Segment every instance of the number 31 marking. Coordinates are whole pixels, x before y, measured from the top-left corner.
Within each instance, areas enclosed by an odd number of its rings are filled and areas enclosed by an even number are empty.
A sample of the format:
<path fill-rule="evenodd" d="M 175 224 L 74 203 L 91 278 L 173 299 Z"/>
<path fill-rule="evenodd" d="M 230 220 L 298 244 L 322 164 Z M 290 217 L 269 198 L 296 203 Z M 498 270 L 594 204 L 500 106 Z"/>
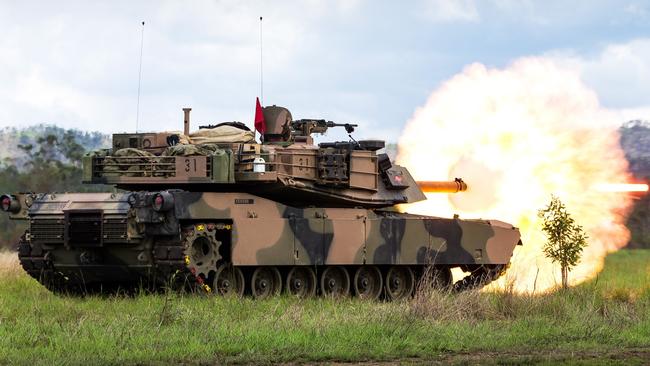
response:
<path fill-rule="evenodd" d="M 191 171 L 196 172 L 197 170 L 197 168 L 196 159 L 186 159 L 184 160 L 185 164 L 185 172 L 189 172 Z"/>

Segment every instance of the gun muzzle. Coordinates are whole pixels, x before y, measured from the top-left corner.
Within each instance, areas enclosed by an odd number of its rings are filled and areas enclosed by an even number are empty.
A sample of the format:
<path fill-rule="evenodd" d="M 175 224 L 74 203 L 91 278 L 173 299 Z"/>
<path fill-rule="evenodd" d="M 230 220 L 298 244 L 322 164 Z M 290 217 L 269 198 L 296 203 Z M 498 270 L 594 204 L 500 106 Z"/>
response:
<path fill-rule="evenodd" d="M 453 181 L 418 181 L 417 183 L 421 190 L 426 193 L 456 193 L 468 190 L 467 189 L 467 185 L 461 178 L 457 178 Z"/>

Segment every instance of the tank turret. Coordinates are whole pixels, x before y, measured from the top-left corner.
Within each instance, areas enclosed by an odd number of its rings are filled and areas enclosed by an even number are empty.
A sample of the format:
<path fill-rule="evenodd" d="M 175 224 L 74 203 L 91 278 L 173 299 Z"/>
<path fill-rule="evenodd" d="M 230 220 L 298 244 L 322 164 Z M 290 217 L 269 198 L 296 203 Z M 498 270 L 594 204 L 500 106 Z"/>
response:
<path fill-rule="evenodd" d="M 327 142 L 313 146 L 312 133 L 326 133 L 329 128 L 343 127 L 350 135 L 358 125 L 347 123 L 337 123 L 320 119 L 307 119 L 293 120 L 290 111 L 284 107 L 272 106 L 263 108 L 266 127 L 262 145 L 251 140 L 248 135 L 235 136 L 221 132 L 218 126 L 212 128 L 213 134 L 198 145 L 192 145 L 192 135 L 182 138 L 170 139 L 171 133 L 145 134 L 114 134 L 113 150 L 88 157 L 84 162 L 86 183 L 113 184 L 122 189 L 139 190 L 154 186 L 158 189 L 181 189 L 211 191 L 238 191 L 251 193 L 293 206 L 302 207 L 312 205 L 328 207 L 383 207 L 426 200 L 421 188 L 405 168 L 392 163 L 387 155 L 380 152 L 385 142 L 378 140 Z M 424 185 L 427 190 L 448 193 L 462 191 L 457 182 L 429 182 Z M 184 144 L 164 146 L 165 141 L 184 141 Z M 253 169 L 263 162 L 264 169 Z"/>

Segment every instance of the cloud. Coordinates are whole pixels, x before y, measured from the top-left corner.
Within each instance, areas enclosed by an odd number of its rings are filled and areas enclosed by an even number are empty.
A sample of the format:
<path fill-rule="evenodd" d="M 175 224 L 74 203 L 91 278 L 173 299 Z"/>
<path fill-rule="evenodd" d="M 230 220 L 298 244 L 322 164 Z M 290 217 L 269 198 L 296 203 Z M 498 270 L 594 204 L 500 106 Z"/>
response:
<path fill-rule="evenodd" d="M 643 112 L 637 116 L 641 118 L 650 119 L 650 115 L 645 114 L 650 104 L 648 97 L 650 93 L 650 38 L 644 38 L 618 44 L 609 44 L 596 54 L 589 56 L 579 54 L 574 51 L 563 50 L 548 52 L 547 55 L 559 63 L 579 71 L 586 84 L 595 89 L 599 97 L 605 106 L 627 111 L 626 115 L 631 116 L 632 111 Z"/>
<path fill-rule="evenodd" d="M 644 19 L 648 17 L 650 14 L 647 5 L 635 3 L 631 3 L 626 5 L 623 9 L 624 12 L 630 15 Z"/>
<path fill-rule="evenodd" d="M 259 16 L 264 16 L 265 81 L 269 90 L 284 86 L 282 78 L 295 73 L 319 44 L 315 41 L 320 26 L 329 19 L 355 17 L 363 2 L 311 0 L 303 3 L 230 2 L 198 1 L 189 3 L 144 1 L 140 2 L 116 1 L 109 5 L 79 1 L 64 1 L 57 4 L 45 3 L 38 7 L 17 2 L 3 3 L 0 21 L 4 26 L 0 43 L 0 125 L 29 125 L 39 123 L 55 123 L 68 127 L 114 132 L 133 129 L 135 125 L 141 21 L 145 20 L 140 129 L 177 129 L 181 119 L 181 107 L 194 106 L 193 119 L 202 123 L 215 122 L 215 118 L 236 119 L 248 122 L 252 117 L 254 99 L 259 93 Z"/>
<path fill-rule="evenodd" d="M 618 121 L 625 122 L 635 120 L 643 120 L 650 121 L 650 105 L 640 107 L 632 108 L 625 108 L 616 110 L 617 115 L 618 117 Z"/>
<path fill-rule="evenodd" d="M 427 19 L 437 23 L 455 22 L 459 21 L 464 22 L 477 22 L 480 18 L 476 4 L 474 0 L 426 0 L 421 3 L 422 11 L 422 15 Z"/>
<path fill-rule="evenodd" d="M 522 55 L 539 54 L 562 43 L 550 27 L 543 28 L 544 40 L 534 39 L 530 46 L 521 40 L 540 29 L 512 23 L 512 19 L 528 24 L 532 16 L 564 21 L 568 16 L 550 17 L 558 3 L 547 8 L 530 1 L 495 0 L 421 1 L 415 6 L 416 16 L 399 4 L 378 2 L 309 0 L 304 2 L 231 2 L 200 0 L 185 3 L 147 0 L 100 3 L 72 1 L 46 2 L 36 7 L 26 2 L 3 2 L 0 17 L 4 35 L 0 39 L 0 126 L 46 123 L 106 132 L 130 131 L 135 128 L 141 21 L 146 20 L 139 130 L 179 129 L 183 107 L 193 107 L 192 119 L 196 124 L 235 119 L 251 124 L 255 97 L 259 95 L 259 16 L 264 16 L 264 103 L 289 106 L 296 117 L 314 117 L 345 122 L 364 122 L 355 134 L 356 138 L 382 137 L 393 141 L 411 112 L 436 84 L 469 63 L 503 64 Z M 585 54 L 563 51 L 555 55 L 580 68 L 587 83 L 598 92 L 605 105 L 639 112 L 648 90 L 646 46 L 640 42 L 619 44 L 624 51 Z M 524 30 L 515 37 L 501 30 L 516 26 Z M 594 25 L 594 16 L 582 21 Z M 489 42 L 476 42 L 483 34 Z"/>

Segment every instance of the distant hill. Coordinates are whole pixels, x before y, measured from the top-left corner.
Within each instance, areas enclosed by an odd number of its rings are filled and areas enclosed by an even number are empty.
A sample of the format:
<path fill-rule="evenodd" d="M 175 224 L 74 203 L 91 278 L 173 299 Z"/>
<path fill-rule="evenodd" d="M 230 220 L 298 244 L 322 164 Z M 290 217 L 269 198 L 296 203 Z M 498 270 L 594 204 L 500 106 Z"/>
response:
<path fill-rule="evenodd" d="M 621 145 L 625 153 L 627 159 L 630 165 L 630 170 L 636 178 L 647 180 L 650 175 L 650 121 L 638 120 L 634 120 L 626 123 L 620 128 L 621 140 Z"/>
<path fill-rule="evenodd" d="M 10 164 L 21 168 L 24 164 L 26 159 L 26 154 L 19 147 L 19 145 L 35 145 L 38 138 L 50 135 L 55 135 L 60 141 L 66 132 L 73 132 L 76 142 L 83 146 L 87 152 L 88 151 L 111 146 L 111 136 L 97 132 L 87 132 L 74 129 L 69 130 L 52 125 L 39 124 L 39 125 L 22 128 L 8 127 L 0 129 L 0 164 L 5 166 Z"/>
<path fill-rule="evenodd" d="M 650 121 L 638 120 L 634 120 L 626 123 L 620 128 L 621 140 L 621 145 L 624 151 L 629 164 L 630 171 L 636 178 L 642 181 L 650 182 Z M 635 201 L 634 205 L 627 220 L 627 226 L 630 230 L 631 234 L 630 242 L 628 244 L 628 248 L 650 248 L 650 195 L 646 194 Z"/>

